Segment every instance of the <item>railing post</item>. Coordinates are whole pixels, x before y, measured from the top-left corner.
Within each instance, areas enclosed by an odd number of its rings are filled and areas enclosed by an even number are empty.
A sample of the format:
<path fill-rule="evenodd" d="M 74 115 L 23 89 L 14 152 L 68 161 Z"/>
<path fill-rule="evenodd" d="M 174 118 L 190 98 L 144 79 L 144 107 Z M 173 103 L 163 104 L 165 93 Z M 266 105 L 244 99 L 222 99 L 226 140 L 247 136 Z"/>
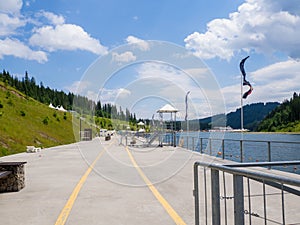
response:
<path fill-rule="evenodd" d="M 244 196 L 243 181 L 243 177 L 239 175 L 233 175 L 233 179 L 234 195 L 234 224 L 237 225 L 244 225 Z"/>
<path fill-rule="evenodd" d="M 268 161 L 271 162 L 272 161 L 271 156 L 271 143 L 272 142 L 268 141 Z M 269 166 L 268 169 L 271 169 L 271 166 Z"/>
<path fill-rule="evenodd" d="M 243 160 L 243 142 L 244 141 L 240 140 L 240 161 L 242 164 Z"/>
<path fill-rule="evenodd" d="M 219 171 L 214 169 L 211 169 L 211 189 L 212 207 L 212 224 L 215 225 L 220 225 L 220 196 L 219 177 Z"/>
<path fill-rule="evenodd" d="M 192 137 L 192 151 L 195 151 L 195 139 L 196 138 Z"/>
<path fill-rule="evenodd" d="M 204 139 L 200 138 L 200 153 L 202 154 L 203 153 L 203 149 L 202 144 L 203 144 L 203 140 Z"/>
<path fill-rule="evenodd" d="M 187 134 L 187 150 L 189 150 L 189 136 Z"/>
<path fill-rule="evenodd" d="M 209 139 L 209 145 L 210 151 L 209 155 L 211 156 L 212 154 L 212 143 L 211 145 L 212 141 L 210 137 Z"/>
<path fill-rule="evenodd" d="M 222 159 L 225 159 L 225 152 L 224 139 L 222 139 Z"/>
<path fill-rule="evenodd" d="M 194 165 L 194 188 L 193 192 L 195 207 L 195 225 L 199 225 L 199 192 L 198 188 L 199 190 L 198 183 L 198 165 L 196 162 Z"/>

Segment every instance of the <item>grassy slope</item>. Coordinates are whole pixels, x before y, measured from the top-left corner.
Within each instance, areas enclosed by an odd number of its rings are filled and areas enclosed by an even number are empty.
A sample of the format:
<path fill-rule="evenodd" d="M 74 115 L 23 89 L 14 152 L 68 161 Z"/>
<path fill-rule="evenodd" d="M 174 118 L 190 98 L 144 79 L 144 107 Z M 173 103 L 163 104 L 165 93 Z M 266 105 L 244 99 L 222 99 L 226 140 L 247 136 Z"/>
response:
<path fill-rule="evenodd" d="M 72 125 L 72 114 L 57 111 L 30 98 L 26 98 L 23 94 L 10 87 L 7 87 L 0 81 L 0 156 L 5 155 L 12 154 L 25 151 L 27 145 L 31 145 L 43 147 L 47 147 L 64 144 L 75 142 Z M 44 119 L 48 120 L 48 124 L 43 123 Z"/>

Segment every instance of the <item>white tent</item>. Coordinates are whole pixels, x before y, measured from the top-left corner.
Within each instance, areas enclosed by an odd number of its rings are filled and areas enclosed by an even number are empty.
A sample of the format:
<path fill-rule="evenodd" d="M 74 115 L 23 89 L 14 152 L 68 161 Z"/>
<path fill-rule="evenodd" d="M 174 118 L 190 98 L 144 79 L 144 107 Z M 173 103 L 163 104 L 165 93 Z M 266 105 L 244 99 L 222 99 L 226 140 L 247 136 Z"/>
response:
<path fill-rule="evenodd" d="M 166 105 L 161 108 L 162 109 L 157 110 L 158 113 L 171 113 L 176 112 L 174 113 L 178 112 L 178 109 L 175 108 L 169 104 L 166 104 Z"/>
<path fill-rule="evenodd" d="M 142 126 L 146 125 L 141 121 L 136 125 Z"/>
<path fill-rule="evenodd" d="M 52 104 L 51 102 L 49 105 L 49 108 L 55 109 L 55 108 Z"/>
<path fill-rule="evenodd" d="M 57 109 L 60 111 L 66 112 L 68 110 L 65 110 L 63 106 L 61 106 Z"/>

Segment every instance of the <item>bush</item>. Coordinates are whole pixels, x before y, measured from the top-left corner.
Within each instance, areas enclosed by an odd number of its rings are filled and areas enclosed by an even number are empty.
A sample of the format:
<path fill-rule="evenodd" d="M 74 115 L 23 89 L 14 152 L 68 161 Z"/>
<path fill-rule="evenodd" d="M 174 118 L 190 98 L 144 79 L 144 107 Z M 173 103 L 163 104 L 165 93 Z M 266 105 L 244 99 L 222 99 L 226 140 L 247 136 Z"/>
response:
<path fill-rule="evenodd" d="M 6 99 L 8 99 L 11 95 L 11 94 L 8 90 L 6 93 Z"/>
<path fill-rule="evenodd" d="M 0 100 L 0 108 L 3 108 L 3 105 Z"/>
<path fill-rule="evenodd" d="M 20 112 L 20 115 L 24 117 L 26 114 L 22 109 Z"/>
<path fill-rule="evenodd" d="M 42 120 L 44 121 L 42 121 L 44 125 L 48 125 L 49 121 L 48 115 L 47 117 Z"/>
<path fill-rule="evenodd" d="M 11 99 L 9 99 L 7 103 L 8 105 L 13 106 L 14 105 Z"/>

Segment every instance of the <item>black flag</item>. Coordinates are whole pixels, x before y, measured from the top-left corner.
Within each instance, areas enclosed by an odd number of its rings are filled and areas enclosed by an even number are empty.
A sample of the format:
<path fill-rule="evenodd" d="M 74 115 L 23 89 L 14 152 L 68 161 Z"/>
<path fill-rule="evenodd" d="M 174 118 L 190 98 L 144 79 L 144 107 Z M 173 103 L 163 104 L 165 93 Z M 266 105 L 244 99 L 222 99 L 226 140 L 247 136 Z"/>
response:
<path fill-rule="evenodd" d="M 246 73 L 244 67 L 244 65 L 245 61 L 250 57 L 248 56 L 246 57 L 245 58 L 241 60 L 240 65 L 240 70 L 243 76 L 243 85 L 247 85 L 249 86 L 249 90 L 248 91 L 244 93 L 242 97 L 245 99 L 252 93 L 253 88 L 249 81 L 246 80 Z"/>

